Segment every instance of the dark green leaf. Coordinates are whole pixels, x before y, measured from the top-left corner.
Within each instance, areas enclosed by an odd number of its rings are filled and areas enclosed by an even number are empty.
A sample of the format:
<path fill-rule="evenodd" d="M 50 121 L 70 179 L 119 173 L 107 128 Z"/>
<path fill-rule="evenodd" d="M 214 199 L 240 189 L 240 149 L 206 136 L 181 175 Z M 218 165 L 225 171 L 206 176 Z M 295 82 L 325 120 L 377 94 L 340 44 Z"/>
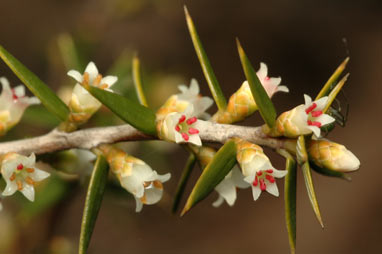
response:
<path fill-rule="evenodd" d="M 140 68 L 140 62 L 138 57 L 136 56 L 134 56 L 133 61 L 133 65 L 132 63 L 133 69 L 133 78 L 136 91 L 140 104 L 146 107 L 148 106 L 147 102 L 143 88 L 141 73 Z"/>
<path fill-rule="evenodd" d="M 86 87 L 89 92 L 107 107 L 122 119 L 134 127 L 143 132 L 150 135 L 156 135 L 156 128 L 155 121 L 156 117 L 153 111 L 143 106 L 133 102 L 121 95 L 107 91 L 103 90 L 93 86 Z"/>
<path fill-rule="evenodd" d="M 351 181 L 351 177 L 342 172 L 336 171 L 330 169 L 317 166 L 317 165 L 313 163 L 315 162 L 311 162 L 311 168 L 315 171 L 323 175 L 333 177 L 338 177 L 348 181 Z"/>
<path fill-rule="evenodd" d="M 302 170 L 309 198 L 311 204 L 314 212 L 321 226 L 324 227 L 320 211 L 319 207 L 314 188 L 309 163 L 307 160 L 302 166 Z"/>
<path fill-rule="evenodd" d="M 271 128 L 275 125 L 276 115 L 276 111 L 273 104 L 263 86 L 257 76 L 257 75 L 243 49 L 240 44 L 239 40 L 237 38 L 237 45 L 239 54 L 243 69 L 251 90 L 254 99 L 258 107 L 260 113 L 263 119 L 267 125 Z"/>
<path fill-rule="evenodd" d="M 192 171 L 194 167 L 196 162 L 196 158 L 194 154 L 190 154 L 190 155 L 183 170 L 182 175 L 178 184 L 176 192 L 173 203 L 172 212 L 175 214 L 179 206 L 180 201 L 184 192 L 187 182 L 188 181 Z"/>
<path fill-rule="evenodd" d="M 38 77 L 22 64 L 14 57 L 1 46 L 0 47 L 0 56 L 3 60 L 35 96 L 39 98 L 41 102 L 48 110 L 54 114 L 64 122 L 67 118 L 69 113 L 69 109 L 61 99 L 42 81 Z"/>
<path fill-rule="evenodd" d="M 215 155 L 212 160 L 207 166 L 202 173 L 194 187 L 191 193 L 181 214 L 182 216 L 187 212 L 195 205 L 206 197 L 207 197 L 209 193 L 213 191 L 214 189 L 224 178 L 232 169 L 236 162 L 236 147 L 235 142 L 231 140 L 225 143 L 219 150 Z"/>
<path fill-rule="evenodd" d="M 347 64 L 350 59 L 348 56 L 340 65 L 332 75 L 323 87 L 315 99 L 316 100 L 320 99 L 320 98 L 328 95 L 333 88 L 335 83 L 338 79 L 340 75 L 341 75 Z"/>
<path fill-rule="evenodd" d="M 206 52 L 205 52 L 191 17 L 190 16 L 186 7 L 184 7 L 187 24 L 190 34 L 196 53 L 198 57 L 205 77 L 209 86 L 210 90 L 219 110 L 224 110 L 227 104 L 226 99 L 221 89 L 208 58 Z"/>
<path fill-rule="evenodd" d="M 103 155 L 99 155 L 95 164 L 90 181 L 87 193 L 85 205 L 83 214 L 79 246 L 79 253 L 82 254 L 86 253 L 88 248 L 98 214 L 102 201 L 105 188 L 107 181 L 109 166 Z"/>
<path fill-rule="evenodd" d="M 296 189 L 297 181 L 296 183 L 297 176 L 296 172 L 297 166 L 296 162 L 289 153 L 286 158 L 286 170 L 288 170 L 288 174 L 285 177 L 285 183 L 284 187 L 285 191 L 285 210 L 286 222 L 288 234 L 291 253 L 295 253 L 296 241 Z"/>

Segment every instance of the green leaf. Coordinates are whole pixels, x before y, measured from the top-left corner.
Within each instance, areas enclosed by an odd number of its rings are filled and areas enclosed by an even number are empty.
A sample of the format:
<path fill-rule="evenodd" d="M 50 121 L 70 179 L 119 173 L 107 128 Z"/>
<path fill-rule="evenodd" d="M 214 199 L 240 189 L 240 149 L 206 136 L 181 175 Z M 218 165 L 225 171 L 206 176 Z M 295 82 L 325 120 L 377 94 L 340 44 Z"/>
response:
<path fill-rule="evenodd" d="M 138 57 L 136 56 L 134 56 L 132 64 L 133 72 L 133 78 L 136 91 L 140 104 L 146 107 L 148 107 L 147 101 L 143 89 L 142 79 L 140 69 L 140 62 Z"/>
<path fill-rule="evenodd" d="M 328 95 L 333 87 L 335 83 L 346 67 L 347 64 L 350 59 L 348 56 L 338 67 L 323 87 L 315 99 L 316 100 L 320 99 L 320 98 Z"/>
<path fill-rule="evenodd" d="M 349 74 L 348 74 L 344 76 L 333 89 L 328 96 L 328 100 L 326 105 L 322 112 L 324 113 L 328 110 L 331 105 L 342 88 L 347 80 Z"/>
<path fill-rule="evenodd" d="M 314 188 L 309 163 L 307 160 L 302 166 L 302 170 L 309 198 L 311 204 L 314 212 L 322 228 L 324 227 L 320 211 L 319 207 Z"/>
<path fill-rule="evenodd" d="M 84 66 L 83 65 L 78 53 L 72 37 L 70 34 L 64 33 L 60 35 L 59 34 L 57 41 L 60 53 L 64 63 L 66 69 L 69 70 L 73 69 L 76 70 L 82 70 Z"/>
<path fill-rule="evenodd" d="M 107 181 L 109 166 L 103 155 L 99 155 L 95 164 L 90 181 L 87 193 L 85 205 L 83 214 L 79 246 L 79 253 L 82 254 L 86 253 L 88 248 L 98 214 L 102 201 Z"/>
<path fill-rule="evenodd" d="M 38 77 L 22 64 L 13 56 L 8 52 L 0 45 L 0 56 L 3 60 L 18 77 L 29 89 L 35 96 L 39 98 L 41 102 L 48 110 L 54 114 L 64 122 L 67 118 L 69 113 L 69 109 L 63 101 L 42 81 Z"/>
<path fill-rule="evenodd" d="M 234 141 L 230 140 L 223 145 L 215 155 L 210 163 L 206 167 L 197 181 L 191 193 L 181 214 L 181 217 L 200 201 L 207 197 L 209 193 L 213 191 L 214 189 L 224 178 L 232 169 L 236 162 L 236 146 Z"/>
<path fill-rule="evenodd" d="M 120 117 L 120 118 L 139 130 L 147 134 L 152 135 L 156 135 L 156 126 L 155 121 L 156 117 L 153 111 L 143 106 L 133 102 L 121 95 L 94 87 L 95 86 L 89 86 L 85 88 L 95 97 L 113 112 Z"/>
<path fill-rule="evenodd" d="M 351 177 L 346 174 L 342 172 L 336 171 L 330 169 L 317 166 L 317 165 L 313 163 L 315 162 L 311 162 L 311 168 L 315 171 L 323 175 L 333 177 L 338 177 L 348 181 L 351 181 Z"/>
<path fill-rule="evenodd" d="M 180 201 L 183 194 L 188 180 L 194 167 L 196 162 L 196 158 L 194 154 L 190 154 L 190 155 L 183 170 L 180 180 L 178 184 L 176 192 L 173 203 L 172 210 L 173 214 L 174 212 L 175 214 L 179 206 Z"/>
<path fill-rule="evenodd" d="M 187 24 L 190 34 L 194 47 L 202 68 L 205 77 L 209 86 L 210 90 L 219 110 L 225 110 L 227 103 L 226 99 L 221 89 L 213 70 L 199 37 L 191 17 L 190 16 L 186 7 L 184 7 Z"/>
<path fill-rule="evenodd" d="M 263 119 L 267 125 L 271 128 L 275 125 L 276 115 L 276 111 L 274 106 L 272 102 L 266 92 L 250 62 L 243 49 L 240 44 L 239 40 L 237 38 L 237 45 L 239 54 L 243 69 L 251 90 L 254 99 L 258 107 L 260 113 Z"/>
<path fill-rule="evenodd" d="M 296 241 L 296 197 L 297 173 L 296 168 L 297 170 L 297 165 L 293 157 L 289 153 L 285 151 L 286 163 L 286 169 L 288 173 L 285 177 L 284 193 L 285 197 L 285 209 L 286 223 L 288 234 L 291 253 L 295 253 Z"/>

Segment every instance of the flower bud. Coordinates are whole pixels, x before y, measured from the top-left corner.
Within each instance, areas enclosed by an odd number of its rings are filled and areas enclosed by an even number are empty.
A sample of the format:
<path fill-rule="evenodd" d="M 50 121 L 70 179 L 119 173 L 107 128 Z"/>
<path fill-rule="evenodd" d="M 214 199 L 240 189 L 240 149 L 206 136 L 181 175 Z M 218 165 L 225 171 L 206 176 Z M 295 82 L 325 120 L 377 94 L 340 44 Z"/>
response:
<path fill-rule="evenodd" d="M 312 140 L 309 144 L 308 152 L 310 160 L 314 162 L 317 166 L 330 169 L 335 171 L 344 172 L 351 172 L 357 170 L 360 166 L 360 162 L 358 158 L 350 151 L 344 146 L 324 139 L 318 140 Z"/>

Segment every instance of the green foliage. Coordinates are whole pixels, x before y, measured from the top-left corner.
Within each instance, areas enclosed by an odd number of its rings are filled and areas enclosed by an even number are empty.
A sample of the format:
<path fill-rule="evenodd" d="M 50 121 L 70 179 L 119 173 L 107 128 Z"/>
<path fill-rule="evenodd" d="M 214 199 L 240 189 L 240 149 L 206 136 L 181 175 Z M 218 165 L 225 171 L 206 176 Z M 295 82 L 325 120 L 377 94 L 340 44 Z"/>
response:
<path fill-rule="evenodd" d="M 133 77 L 134 85 L 136 90 L 137 96 L 141 105 L 148 107 L 148 105 L 145 94 L 143 88 L 141 73 L 140 68 L 140 62 L 138 57 L 134 55 L 132 67 L 133 71 Z"/>
<path fill-rule="evenodd" d="M 212 160 L 207 166 L 202 173 L 194 187 L 191 193 L 181 214 L 181 217 L 200 201 L 207 197 L 209 193 L 213 191 L 214 189 L 224 178 L 232 169 L 236 162 L 236 146 L 234 141 L 230 140 L 223 145 L 215 155 Z"/>
<path fill-rule="evenodd" d="M 156 128 L 155 121 L 156 117 L 153 111 L 145 107 L 133 102 L 125 97 L 118 94 L 103 90 L 93 86 L 88 86 L 90 87 L 86 87 L 88 91 L 108 108 L 122 119 L 134 127 L 143 132 L 150 135 L 156 135 Z"/>
<path fill-rule="evenodd" d="M 219 110 L 224 110 L 227 104 L 226 99 L 221 89 L 213 70 L 206 53 L 203 47 L 191 17 L 188 12 L 187 8 L 185 6 L 185 13 L 187 24 L 190 34 L 194 47 L 202 68 L 203 72 L 208 84 L 211 91 L 212 95 Z"/>
<path fill-rule="evenodd" d="M 79 247 L 79 253 L 82 254 L 86 253 L 88 248 L 98 214 L 102 201 L 108 176 L 109 166 L 105 158 L 101 155 L 99 155 L 95 164 L 90 181 L 88 188 L 82 221 L 80 238 Z"/>
<path fill-rule="evenodd" d="M 173 202 L 172 211 L 174 214 L 178 210 L 179 204 L 185 189 L 187 183 L 197 160 L 196 161 L 196 157 L 194 154 L 190 154 L 190 155 L 183 170 L 182 174 L 177 187 Z"/>
<path fill-rule="evenodd" d="M 271 128 L 275 125 L 276 117 L 276 111 L 274 106 L 272 102 L 266 92 L 263 86 L 258 78 L 256 73 L 244 51 L 240 44 L 239 40 L 237 40 L 237 45 L 239 54 L 243 69 L 251 90 L 254 99 L 258 107 L 260 113 L 263 119 L 267 125 Z"/>
<path fill-rule="evenodd" d="M 42 81 L 33 73 L 0 45 L 0 56 L 2 59 L 28 88 L 35 96 L 39 98 L 41 102 L 49 111 L 57 116 L 60 120 L 65 121 L 69 114 L 69 109 L 61 99 Z"/>

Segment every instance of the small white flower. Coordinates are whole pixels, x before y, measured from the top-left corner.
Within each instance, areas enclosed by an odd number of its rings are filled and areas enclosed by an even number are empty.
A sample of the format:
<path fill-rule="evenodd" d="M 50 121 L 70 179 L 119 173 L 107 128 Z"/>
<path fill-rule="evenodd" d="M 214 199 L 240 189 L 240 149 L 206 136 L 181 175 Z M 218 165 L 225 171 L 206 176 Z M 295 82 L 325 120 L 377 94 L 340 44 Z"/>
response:
<path fill-rule="evenodd" d="M 19 122 L 26 108 L 31 105 L 40 103 L 39 99 L 35 97 L 29 97 L 25 96 L 25 87 L 22 85 L 20 85 L 12 89 L 11 89 L 8 81 L 5 77 L 1 77 L 0 82 L 2 86 L 2 92 L 0 96 L 0 134 L 3 134 Z"/>
<path fill-rule="evenodd" d="M 279 192 L 274 178 L 281 178 L 288 174 L 286 170 L 281 171 L 274 168 L 269 160 L 266 156 L 255 155 L 251 158 L 246 159 L 250 159 L 241 164 L 242 171 L 245 178 L 244 179 L 247 183 L 251 184 L 253 197 L 255 201 L 258 199 L 262 191 L 266 191 L 271 194 L 277 197 L 279 196 Z"/>
<path fill-rule="evenodd" d="M 83 75 L 75 70 L 71 70 L 66 74 L 74 79 L 78 82 L 75 86 L 73 90 L 72 97 L 69 105 L 74 112 L 79 113 L 84 113 L 92 114 L 100 108 L 102 104 L 95 98 L 84 88 L 81 86 L 94 86 L 106 90 L 111 91 L 109 88 L 119 79 L 114 76 L 110 76 L 102 77 L 101 73 L 100 75 L 96 66 L 92 61 L 87 66 L 85 70 Z"/>
<path fill-rule="evenodd" d="M 273 78 L 275 77 L 269 77 L 268 74 L 268 69 L 266 64 L 262 62 L 260 64 L 260 68 L 257 73 L 257 75 L 259 79 L 267 93 L 270 98 L 272 97 L 274 93 L 279 92 L 289 92 L 289 89 L 285 86 L 280 86 L 281 81 L 281 77 Z"/>
<path fill-rule="evenodd" d="M 201 147 L 202 142 L 199 136 L 199 127 L 202 125 L 204 121 L 197 119 L 193 112 L 193 106 L 192 104 L 187 107 L 185 111 L 181 113 L 175 112 L 168 114 L 163 121 L 161 128 L 161 132 L 164 138 L 171 141 L 178 143 L 191 143 Z"/>
<path fill-rule="evenodd" d="M 123 171 L 118 172 L 121 186 L 134 195 L 136 202 L 136 212 L 140 212 L 142 210 L 143 204 L 149 205 L 157 203 L 162 197 L 163 193 L 163 186 L 162 184 L 170 179 L 171 175 L 170 172 L 164 175 L 160 175 L 149 166 L 141 160 L 129 156 L 131 161 L 129 165 L 129 170 Z"/>
<path fill-rule="evenodd" d="M 209 114 L 205 112 L 213 103 L 213 101 L 210 97 L 206 96 L 202 97 L 199 93 L 200 93 L 200 91 L 198 83 L 196 79 L 191 79 L 191 82 L 189 88 L 185 85 L 180 85 L 178 86 L 179 90 L 183 93 L 177 95 L 177 99 L 186 101 L 193 105 L 194 111 L 194 115 L 199 118 L 207 119 L 211 118 Z"/>
<path fill-rule="evenodd" d="M 309 134 L 313 132 L 316 138 L 320 137 L 321 131 L 321 127 L 325 125 L 329 124 L 335 121 L 335 119 L 327 114 L 325 114 L 321 111 L 325 108 L 328 100 L 327 96 L 323 97 L 316 101 L 312 101 L 311 97 L 305 94 L 304 93 L 305 105 L 301 105 L 296 107 L 294 117 L 291 118 L 292 123 L 296 125 L 299 129 L 300 135 L 304 135 Z"/>
<path fill-rule="evenodd" d="M 218 184 L 215 188 L 215 191 L 217 191 L 219 195 L 218 199 L 212 204 L 215 207 L 219 207 L 224 201 L 225 200 L 228 204 L 229 206 L 233 206 L 236 200 L 237 195 L 236 192 L 237 188 L 247 188 L 251 185 L 244 181 L 244 177 L 237 165 L 236 164 L 229 174 L 227 174 L 223 181 Z"/>
<path fill-rule="evenodd" d="M 14 194 L 18 190 L 28 199 L 31 201 L 34 201 L 35 192 L 34 187 L 35 182 L 41 181 L 49 176 L 50 174 L 35 167 L 35 156 L 33 153 L 28 157 L 20 155 L 16 153 L 7 153 L 4 157 L 1 168 L 1 172 L 6 182 L 6 187 L 2 194 L 4 196 L 9 196 Z"/>

